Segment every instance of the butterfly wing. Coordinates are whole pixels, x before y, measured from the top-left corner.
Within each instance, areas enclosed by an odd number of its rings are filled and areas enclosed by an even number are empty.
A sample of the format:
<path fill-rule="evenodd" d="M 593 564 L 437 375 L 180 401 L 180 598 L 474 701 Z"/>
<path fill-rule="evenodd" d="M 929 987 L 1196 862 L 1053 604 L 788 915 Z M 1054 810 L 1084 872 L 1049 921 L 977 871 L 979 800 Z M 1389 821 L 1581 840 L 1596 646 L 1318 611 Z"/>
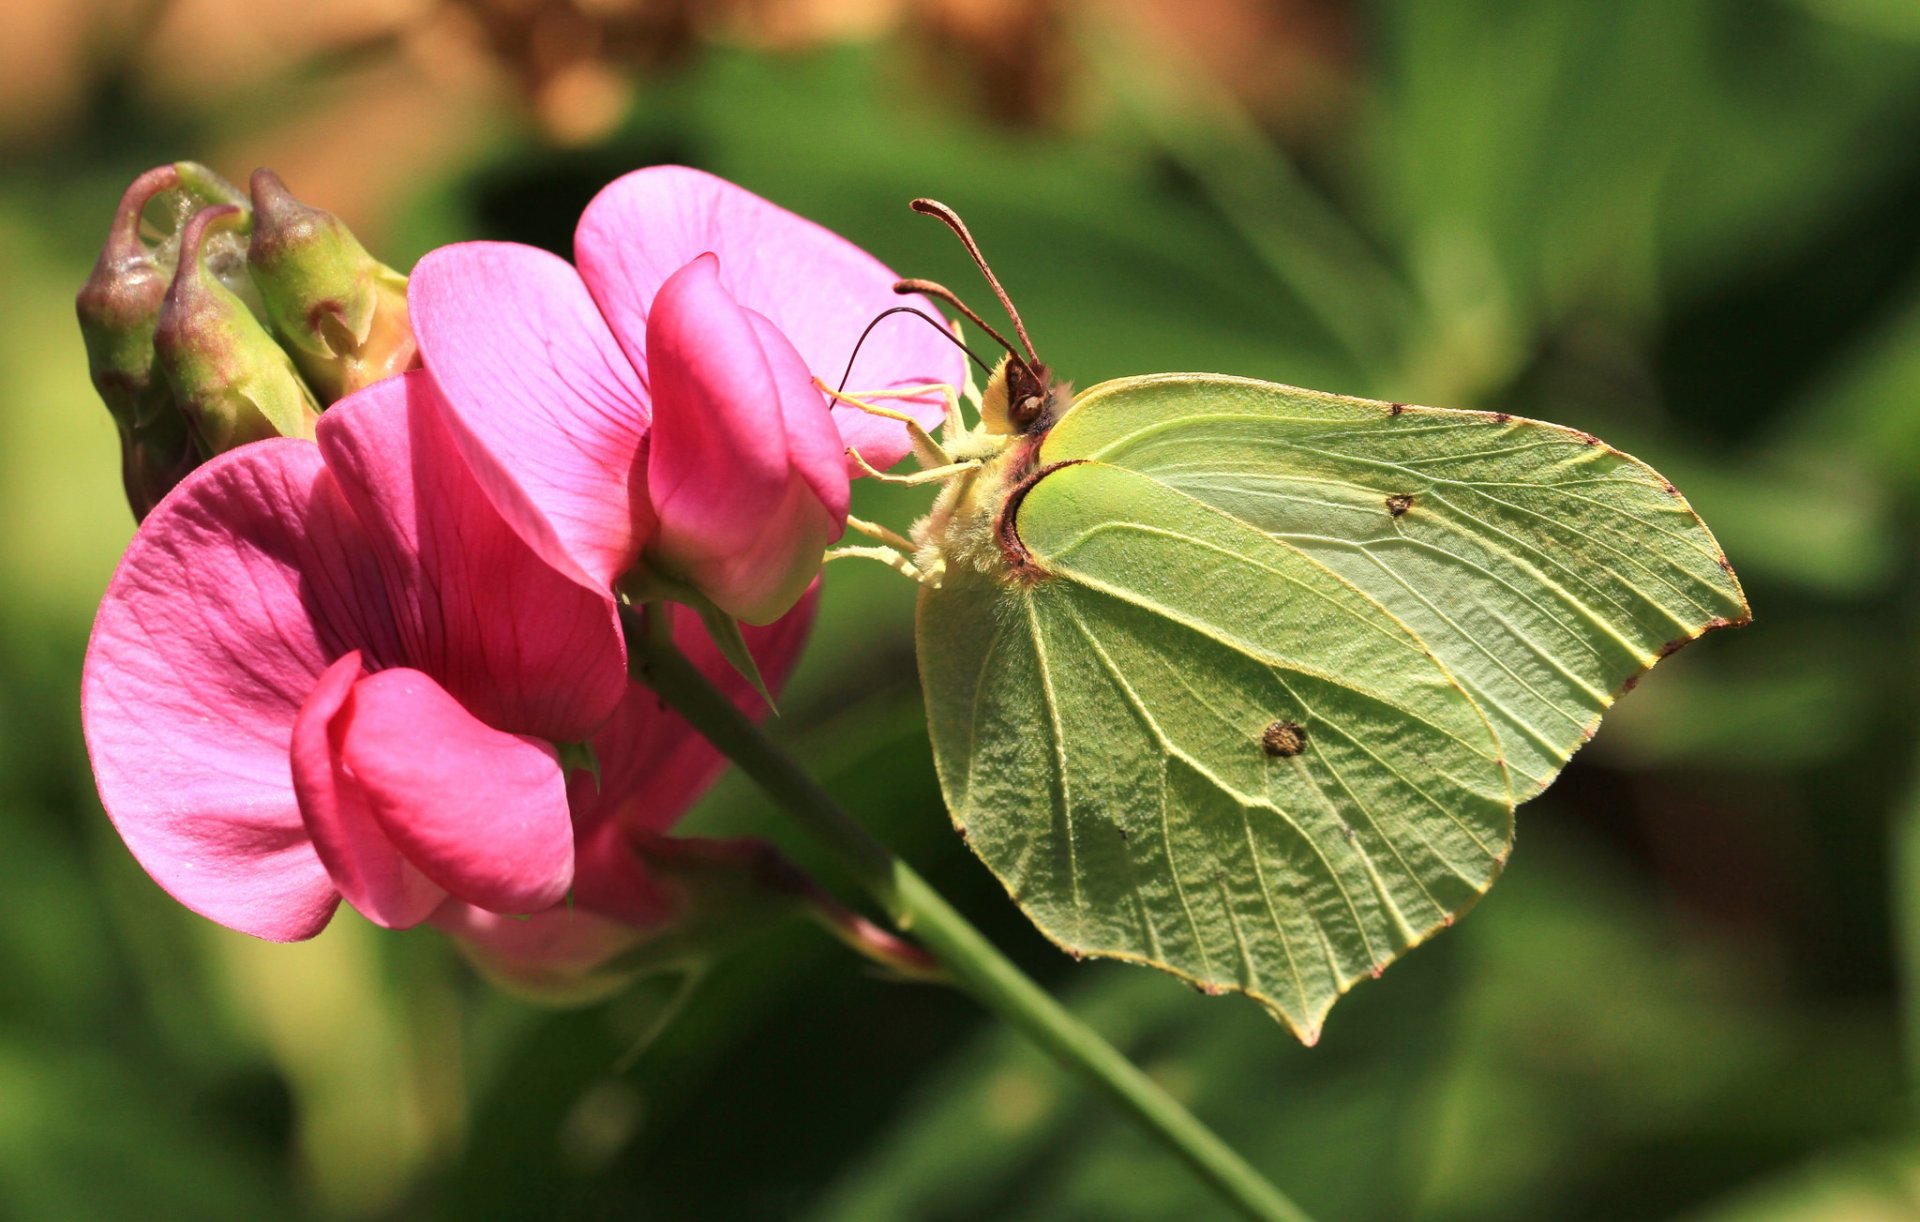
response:
<path fill-rule="evenodd" d="M 1673 485 L 1646 465 L 1574 429 L 1497 414 L 1394 405 L 1215 375 L 1165 375 L 1112 381 L 1086 392 L 1044 442 L 1042 460 L 1092 459 L 1133 470 L 1257 529 L 1345 578 L 1411 628 L 1472 696 L 1496 728 L 1521 801 L 1544 789 L 1595 729 L 1604 710 L 1655 661 L 1707 631 L 1750 619 L 1742 590 L 1716 540 Z"/>
<path fill-rule="evenodd" d="M 1336 996 L 1469 907 L 1497 875 L 1512 840 L 1508 778 L 1489 722 L 1419 639 L 1378 603 L 1299 550 L 1139 472 L 1091 461 L 1045 475 L 1019 502 L 1018 535 L 1045 577 L 1015 582 L 961 568 L 922 596 L 917 629 L 938 769 L 956 825 L 1042 930 L 1073 953 L 1137 960 L 1172 971 L 1208 991 L 1250 993 L 1311 1043 Z"/>
<path fill-rule="evenodd" d="M 1033 559 L 1031 580 L 958 566 L 921 598 L 918 639 L 936 760 L 955 823 L 1041 929 L 1070 951 L 1149 962 L 1209 990 L 1248 992 L 1311 1043 L 1337 995 L 1467 909 L 1497 875 L 1511 844 L 1512 803 L 1547 785 L 1618 693 L 1668 651 L 1712 628 L 1747 621 L 1746 601 L 1716 542 L 1675 489 L 1650 468 L 1576 431 L 1502 415 L 1403 407 L 1206 374 L 1113 381 L 1084 393 L 1042 443 L 1038 462 L 1049 469 L 1020 499 L 1010 525 Z"/>

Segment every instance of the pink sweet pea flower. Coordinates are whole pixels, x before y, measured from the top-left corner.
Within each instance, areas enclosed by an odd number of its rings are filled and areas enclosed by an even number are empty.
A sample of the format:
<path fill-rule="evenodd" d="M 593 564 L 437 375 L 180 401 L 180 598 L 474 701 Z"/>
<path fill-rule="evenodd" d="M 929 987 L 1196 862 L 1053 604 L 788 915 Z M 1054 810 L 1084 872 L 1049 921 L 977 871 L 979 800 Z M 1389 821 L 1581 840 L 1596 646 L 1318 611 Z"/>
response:
<path fill-rule="evenodd" d="M 763 624 L 793 604 L 844 525 L 849 448 L 877 467 L 892 466 L 911 449 L 904 426 L 825 401 L 809 377 L 837 380 L 865 324 L 901 300 L 890 291 L 895 275 L 851 243 L 734 185 L 690 168 L 658 167 L 630 173 L 599 193 L 575 232 L 578 269 L 534 248 L 502 243 L 464 243 L 428 254 L 412 275 L 409 301 L 424 363 L 444 394 L 461 448 L 502 514 L 550 563 L 594 590 L 610 589 L 631 571 L 688 585 L 737 618 Z M 860 391 L 961 380 L 961 355 L 933 329 L 905 322 L 862 351 L 849 384 Z M 929 426 L 940 419 L 940 400 L 931 395 L 899 405 Z"/>
<path fill-rule="evenodd" d="M 652 691 L 633 682 L 613 715 L 590 741 L 601 766 L 599 778 L 577 771 L 571 787 L 577 839 L 576 885 L 572 904 L 518 920 L 464 904 L 449 904 L 434 915 L 434 925 L 458 937 L 470 958 L 498 980 L 552 999 L 588 1000 L 622 986 L 627 974 L 607 968 L 608 962 L 641 946 L 679 912 L 685 899 L 651 876 L 634 855 L 631 840 L 668 832 L 725 768 L 725 758 Z M 792 611 L 770 626 L 746 628 L 744 637 L 770 690 L 779 691 L 792 671 L 810 629 L 817 598 L 811 590 Z M 684 614 L 675 619 L 675 644 L 742 709 L 756 715 L 765 712 L 765 701 L 723 656 L 694 617 Z"/>
<path fill-rule="evenodd" d="M 383 381 L 333 407 L 319 424 L 318 444 L 277 438 L 241 448 L 198 469 L 149 515 L 117 570 L 96 620 L 82 685 L 83 722 L 103 804 L 129 848 L 153 878 L 190 909 L 263 939 L 296 940 L 319 932 L 343 896 L 371 920 L 395 928 L 419 923 L 451 899 L 501 914 L 541 911 L 561 900 L 575 881 L 575 843 L 565 775 L 554 744 L 584 740 L 609 719 L 627 692 L 623 645 L 613 601 L 557 574 L 499 518 L 458 454 L 424 374 Z"/>

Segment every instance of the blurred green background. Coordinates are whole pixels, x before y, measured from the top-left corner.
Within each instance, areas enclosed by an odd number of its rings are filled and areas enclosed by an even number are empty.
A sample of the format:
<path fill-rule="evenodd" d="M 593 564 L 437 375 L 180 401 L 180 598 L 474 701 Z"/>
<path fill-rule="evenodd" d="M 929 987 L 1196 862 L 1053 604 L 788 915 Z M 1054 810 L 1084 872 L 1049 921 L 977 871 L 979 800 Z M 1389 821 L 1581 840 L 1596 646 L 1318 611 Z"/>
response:
<path fill-rule="evenodd" d="M 219 929 L 174 906 L 132 863 L 98 809 L 78 729 L 77 682 L 92 609 L 130 532 L 110 420 L 89 387 L 71 307 L 124 182 L 151 164 L 191 156 L 237 178 L 266 163 L 400 267 L 437 243 L 484 235 L 567 249 L 577 211 L 601 184 L 633 166 L 672 160 L 712 169 L 848 235 L 904 273 L 974 284 L 956 244 L 904 204 L 933 194 L 968 217 L 1055 369 L 1083 385 L 1138 371 L 1218 370 L 1397 400 L 1507 410 L 1592 430 L 1665 471 L 1713 526 L 1748 587 L 1758 622 L 1677 655 L 1627 699 L 1549 795 L 1523 808 L 1513 864 L 1472 917 L 1339 1005 L 1320 1047 L 1304 1050 L 1250 1004 L 1201 998 L 1153 972 L 1067 961 L 1040 942 L 947 829 L 919 717 L 907 582 L 855 561 L 831 570 L 820 629 L 777 728 L 848 804 L 1029 967 L 1176 1091 L 1307 1208 L 1326 1218 L 1920 1217 L 1920 1004 L 1907 991 L 1920 956 L 1920 570 L 1920 7 L 1911 0 L 1222 0 L 646 3 L 617 0 L 12 0 L 0 20 L 0 634 L 0 1217 L 1201 1219 L 1216 1208 L 1167 1156 L 948 990 L 885 983 L 809 929 L 771 931 L 715 971 L 653 1044 L 630 1056 L 667 1001 L 661 984 L 587 1010 L 552 1013 L 488 991 L 432 933 L 381 934 L 346 912 L 314 943 L 271 947 Z M 772 835 L 818 866 L 747 786 L 729 777 L 689 826 Z M 861 488 L 856 511 L 904 527 L 926 496 Z"/>

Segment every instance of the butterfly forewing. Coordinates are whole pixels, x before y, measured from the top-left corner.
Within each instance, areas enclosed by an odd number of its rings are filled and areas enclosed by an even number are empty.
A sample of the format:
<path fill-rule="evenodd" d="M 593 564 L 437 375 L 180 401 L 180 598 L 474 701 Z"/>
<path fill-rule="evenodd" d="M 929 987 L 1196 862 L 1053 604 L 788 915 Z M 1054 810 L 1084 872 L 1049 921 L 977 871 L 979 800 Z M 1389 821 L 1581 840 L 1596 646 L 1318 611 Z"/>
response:
<path fill-rule="evenodd" d="M 1673 486 L 1644 464 L 1574 430 L 1499 414 L 1406 407 L 1215 375 L 1165 375 L 1113 381 L 1086 392 L 1044 442 L 1042 460 L 1092 459 L 1134 470 L 1283 542 L 1364 591 L 1416 634 L 1475 699 L 1498 732 L 1521 801 L 1545 787 L 1593 730 L 1614 697 L 1663 655 L 1712 628 L 1747 621 L 1745 598 L 1715 539 Z"/>

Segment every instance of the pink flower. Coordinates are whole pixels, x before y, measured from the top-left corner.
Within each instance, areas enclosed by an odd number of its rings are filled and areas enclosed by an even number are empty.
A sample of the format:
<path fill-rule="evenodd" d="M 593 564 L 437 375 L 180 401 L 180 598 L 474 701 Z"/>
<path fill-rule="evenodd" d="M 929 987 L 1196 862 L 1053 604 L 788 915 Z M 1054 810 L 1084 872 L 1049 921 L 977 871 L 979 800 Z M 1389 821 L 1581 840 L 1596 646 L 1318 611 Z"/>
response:
<path fill-rule="evenodd" d="M 827 402 L 808 382 L 812 375 L 837 381 L 865 324 L 895 303 L 894 274 L 852 244 L 733 185 L 690 168 L 658 167 L 631 173 L 606 188 L 587 208 L 576 234 L 577 268 L 535 249 L 498 242 L 445 247 L 422 260 L 411 280 L 410 305 L 424 363 L 444 394 L 460 446 L 503 515 L 552 564 L 594 590 L 606 590 L 632 571 L 693 586 L 729 614 L 762 624 L 793 604 L 845 522 L 848 447 L 879 468 L 897 463 L 910 449 L 904 426 Z M 960 380 L 960 353 L 930 328 L 904 323 L 861 352 L 849 385 L 864 390 Z M 938 421 L 942 404 L 931 396 L 902 405 L 925 424 Z"/>
<path fill-rule="evenodd" d="M 612 716 L 628 688 L 614 602 L 557 574 L 501 520 L 459 456 L 424 374 L 379 383 L 333 407 L 320 422 L 317 444 L 276 438 L 239 449 L 195 471 L 149 516 L 120 564 L 96 620 L 82 685 L 83 720 L 103 804 L 137 860 L 177 900 L 222 924 L 266 938 L 291 941 L 320 931 L 343 896 L 372 921 L 399 928 L 420 922 L 452 898 L 495 913 L 528 913 L 555 905 L 576 881 L 574 830 L 556 744 L 584 740 Z"/>
<path fill-rule="evenodd" d="M 622 986 L 627 974 L 606 969 L 608 961 L 641 945 L 679 913 L 685 898 L 652 876 L 635 857 L 630 841 L 668 831 L 726 767 L 723 755 L 649 690 L 633 682 L 613 715 L 590 740 L 601 766 L 599 779 L 576 771 L 571 786 L 577 840 L 576 885 L 571 904 L 517 920 L 464 904 L 449 904 L 435 914 L 434 925 L 458 937 L 470 957 L 497 979 L 552 999 L 588 999 Z M 817 599 L 811 591 L 785 616 L 770 626 L 745 629 L 745 638 L 771 691 L 780 691 L 793 668 L 809 631 Z M 765 701 L 722 655 L 693 616 L 683 614 L 675 620 L 675 641 L 684 653 L 744 710 L 756 715 L 765 712 Z"/>

